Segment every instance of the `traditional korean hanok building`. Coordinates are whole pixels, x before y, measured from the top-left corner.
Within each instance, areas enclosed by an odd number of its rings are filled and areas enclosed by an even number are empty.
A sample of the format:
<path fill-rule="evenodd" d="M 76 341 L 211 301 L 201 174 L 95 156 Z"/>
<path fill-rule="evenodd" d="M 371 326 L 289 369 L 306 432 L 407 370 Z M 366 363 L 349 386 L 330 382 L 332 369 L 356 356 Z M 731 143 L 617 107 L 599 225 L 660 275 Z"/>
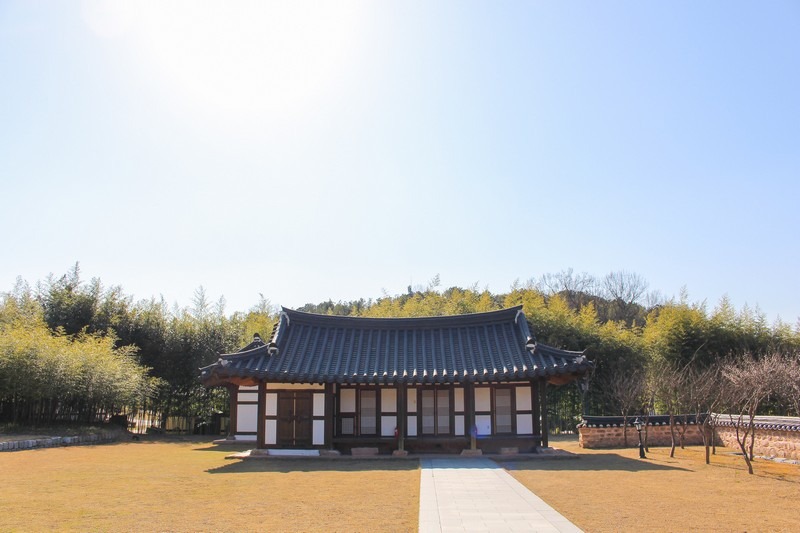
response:
<path fill-rule="evenodd" d="M 378 447 L 384 454 L 396 449 L 417 452 L 477 450 L 496 453 L 503 446 L 530 452 L 547 444 L 546 386 L 563 385 L 582 376 L 593 366 L 582 352 L 569 352 L 536 342 L 520 306 L 486 313 L 420 318 L 363 318 L 310 314 L 284 308 L 269 340 L 257 337 L 238 353 L 221 355 L 217 362 L 201 369 L 200 379 L 205 386 L 228 386 L 231 393 L 231 439 L 255 441 L 257 448 L 335 449 L 344 452 L 356 447 Z"/>

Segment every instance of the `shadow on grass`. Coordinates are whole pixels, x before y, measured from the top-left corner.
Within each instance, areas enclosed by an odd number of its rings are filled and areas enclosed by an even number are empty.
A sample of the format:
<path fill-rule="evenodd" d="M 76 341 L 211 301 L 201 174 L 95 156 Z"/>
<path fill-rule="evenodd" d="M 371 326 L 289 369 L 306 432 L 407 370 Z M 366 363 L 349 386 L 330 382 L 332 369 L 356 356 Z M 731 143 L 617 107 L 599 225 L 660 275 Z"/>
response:
<path fill-rule="evenodd" d="M 201 444 L 206 443 L 212 450 L 215 448 L 207 438 L 203 438 L 192 436 L 170 435 L 127 434 L 123 434 L 115 443 L 122 444 Z M 233 451 L 238 451 L 234 449 Z"/>
<path fill-rule="evenodd" d="M 419 461 L 415 459 L 399 459 L 393 458 L 364 460 L 360 459 L 332 458 L 277 458 L 239 460 L 219 467 L 206 470 L 208 474 L 258 473 L 325 472 L 408 471 L 419 469 Z"/>
<path fill-rule="evenodd" d="M 630 459 L 613 453 L 601 454 L 581 455 L 579 460 L 558 460 L 554 461 L 540 460 L 531 460 L 497 461 L 503 468 L 513 471 L 531 470 L 540 471 L 622 471 L 631 472 L 654 471 L 692 471 L 685 468 L 655 463 L 645 459 Z"/>
<path fill-rule="evenodd" d="M 227 453 L 231 453 L 242 452 L 253 448 L 253 443 L 248 444 L 245 443 L 241 444 L 229 444 L 221 445 L 209 444 L 208 446 L 200 448 L 195 448 L 191 451 L 210 452 L 214 452 L 218 453 L 222 452 Z"/>

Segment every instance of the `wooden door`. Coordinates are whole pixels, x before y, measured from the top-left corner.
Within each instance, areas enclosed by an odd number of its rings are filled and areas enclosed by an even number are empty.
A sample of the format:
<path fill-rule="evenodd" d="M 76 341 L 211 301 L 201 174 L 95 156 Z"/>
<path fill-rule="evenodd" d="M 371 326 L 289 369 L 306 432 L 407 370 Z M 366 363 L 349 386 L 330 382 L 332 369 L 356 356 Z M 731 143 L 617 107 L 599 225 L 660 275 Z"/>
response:
<path fill-rule="evenodd" d="M 288 448 L 307 448 L 312 446 L 312 412 L 313 408 L 312 393 L 305 391 L 280 391 L 278 397 L 277 446 Z"/>
<path fill-rule="evenodd" d="M 278 404 L 277 437 L 276 444 L 280 447 L 292 447 L 294 440 L 294 398 L 292 393 L 278 392 Z"/>
<path fill-rule="evenodd" d="M 297 392 L 295 398 L 295 424 L 294 447 L 310 448 L 312 445 L 313 408 L 312 393 L 308 392 Z"/>

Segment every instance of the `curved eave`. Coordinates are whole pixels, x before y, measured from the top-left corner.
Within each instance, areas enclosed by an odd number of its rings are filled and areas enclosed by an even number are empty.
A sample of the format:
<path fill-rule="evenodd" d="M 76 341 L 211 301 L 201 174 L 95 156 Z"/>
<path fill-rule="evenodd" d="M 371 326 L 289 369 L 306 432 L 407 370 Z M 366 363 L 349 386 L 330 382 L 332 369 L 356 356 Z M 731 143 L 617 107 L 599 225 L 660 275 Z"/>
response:
<path fill-rule="evenodd" d="M 256 343 L 252 343 L 242 350 L 237 352 L 226 354 L 220 354 L 218 362 L 208 366 L 213 366 L 224 360 L 225 361 L 234 361 L 260 355 L 265 355 L 268 351 L 269 346 L 263 343 L 259 343 L 254 346 L 252 345 Z"/>
<path fill-rule="evenodd" d="M 543 366 L 540 370 L 540 372 L 547 382 L 554 385 L 563 385 L 580 378 L 593 368 L 593 363 L 586 358 L 584 351 L 569 351 L 539 343 L 536 343 L 531 349 L 534 360 L 543 362 Z"/>
<path fill-rule="evenodd" d="M 261 381 L 281 383 L 322 383 L 391 385 L 404 384 L 409 385 L 477 383 L 482 384 L 545 379 L 551 384 L 561 385 L 580 378 L 593 367 L 592 363 L 583 357 L 561 364 L 554 363 L 544 367 L 533 364 L 525 368 L 505 372 L 498 370 L 447 372 L 430 374 L 426 372 L 420 374 L 416 372 L 399 374 L 395 373 L 342 375 L 313 375 L 288 372 L 276 372 L 263 369 L 267 355 L 265 346 L 262 355 L 254 358 L 248 363 L 237 357 L 241 365 L 230 364 L 236 362 L 229 359 L 221 359 L 216 363 L 202 369 L 200 379 L 204 386 L 211 387 L 229 384 L 251 385 Z"/>

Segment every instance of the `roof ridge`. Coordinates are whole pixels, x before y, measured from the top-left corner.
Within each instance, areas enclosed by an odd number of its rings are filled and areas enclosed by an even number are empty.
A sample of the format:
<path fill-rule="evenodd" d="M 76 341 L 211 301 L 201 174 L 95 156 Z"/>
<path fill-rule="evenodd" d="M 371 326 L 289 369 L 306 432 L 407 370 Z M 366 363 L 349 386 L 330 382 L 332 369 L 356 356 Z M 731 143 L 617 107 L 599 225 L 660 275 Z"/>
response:
<path fill-rule="evenodd" d="M 522 310 L 522 305 L 490 311 L 452 315 L 440 315 L 416 317 L 374 317 L 331 315 L 304 312 L 282 307 L 281 312 L 290 322 L 294 319 L 301 321 L 310 321 L 329 324 L 338 323 L 351 326 L 395 327 L 403 325 L 418 327 L 435 327 L 441 325 L 465 325 L 473 323 L 484 323 L 488 321 L 503 321 L 516 316 L 518 312 Z"/>

